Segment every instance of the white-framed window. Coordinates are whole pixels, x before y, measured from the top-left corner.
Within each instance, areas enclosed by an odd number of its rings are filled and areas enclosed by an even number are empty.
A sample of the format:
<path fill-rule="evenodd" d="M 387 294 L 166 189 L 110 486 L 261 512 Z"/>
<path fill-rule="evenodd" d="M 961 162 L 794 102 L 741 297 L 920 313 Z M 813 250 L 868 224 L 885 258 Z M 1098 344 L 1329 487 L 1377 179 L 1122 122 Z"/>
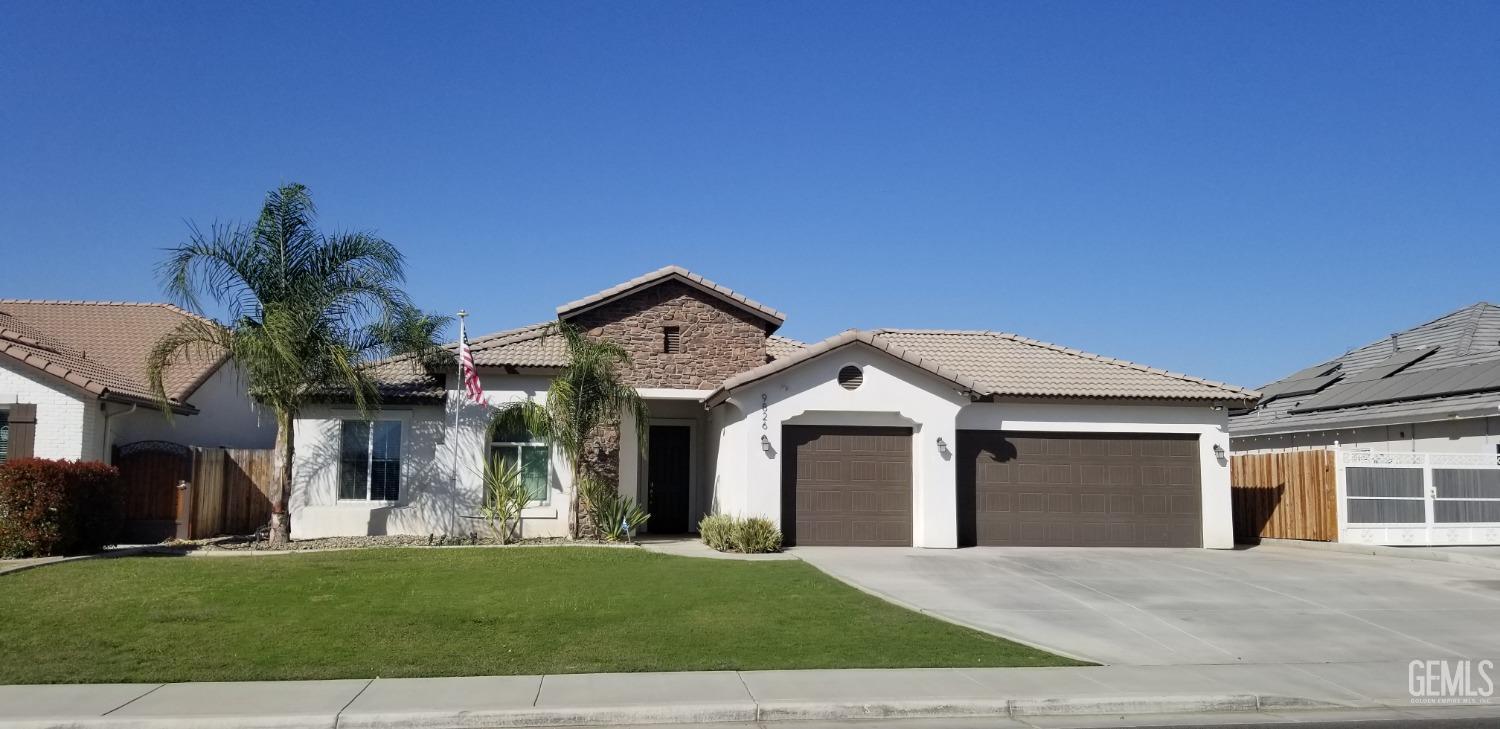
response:
<path fill-rule="evenodd" d="M 347 501 L 397 502 L 400 495 L 402 439 L 402 423 L 395 420 L 378 420 L 372 421 L 348 419 L 341 422 L 339 500 Z"/>
<path fill-rule="evenodd" d="M 4 409 L 0 409 L 0 464 L 2 464 L 7 460 L 9 448 L 9 432 L 8 411 Z"/>
<path fill-rule="evenodd" d="M 510 433 L 496 433 L 492 436 L 489 450 L 490 458 L 499 460 L 503 467 L 519 464 L 522 480 L 530 497 L 530 503 L 534 505 L 548 504 L 550 491 L 550 448 L 547 443 L 536 438 L 530 432 Z"/>

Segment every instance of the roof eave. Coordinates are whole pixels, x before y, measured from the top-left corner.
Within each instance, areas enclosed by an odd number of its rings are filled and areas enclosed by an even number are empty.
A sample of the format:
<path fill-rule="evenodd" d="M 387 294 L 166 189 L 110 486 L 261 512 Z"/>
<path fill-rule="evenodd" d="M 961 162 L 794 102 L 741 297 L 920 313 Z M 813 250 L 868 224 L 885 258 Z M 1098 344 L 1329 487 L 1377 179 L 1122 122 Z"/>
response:
<path fill-rule="evenodd" d="M 153 408 L 159 408 L 159 403 L 152 398 L 144 397 L 127 393 L 107 390 L 97 397 L 101 401 Z M 202 412 L 193 405 L 174 400 L 168 403 L 169 409 L 175 414 L 190 416 Z"/>
<path fill-rule="evenodd" d="M 987 387 L 940 364 L 931 363 L 869 332 L 854 330 L 848 330 L 824 341 L 811 345 L 797 353 L 729 378 L 702 401 L 705 408 L 712 408 L 728 399 L 732 391 L 776 375 L 851 345 L 862 345 L 913 366 L 933 376 L 947 381 L 961 392 L 973 397 L 992 394 Z"/>
<path fill-rule="evenodd" d="M 606 289 L 601 293 L 563 304 L 555 309 L 559 320 L 567 320 L 609 303 L 670 280 L 676 280 L 772 324 L 768 334 L 783 325 L 787 316 L 781 312 L 744 297 L 743 302 L 733 294 L 725 293 L 719 285 L 683 270 L 674 270 L 670 267 L 659 272 L 655 272 L 618 290 Z"/>

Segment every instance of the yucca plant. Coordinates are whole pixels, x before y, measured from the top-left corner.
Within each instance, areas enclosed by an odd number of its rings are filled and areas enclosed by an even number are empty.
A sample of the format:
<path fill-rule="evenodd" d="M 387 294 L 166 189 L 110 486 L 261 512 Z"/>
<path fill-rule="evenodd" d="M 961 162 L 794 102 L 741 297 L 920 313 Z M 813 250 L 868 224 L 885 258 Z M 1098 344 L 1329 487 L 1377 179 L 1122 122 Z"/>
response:
<path fill-rule="evenodd" d="M 486 521 L 497 540 L 502 544 L 510 543 L 513 534 L 516 539 L 521 539 L 521 513 L 531 498 L 523 481 L 520 463 L 505 464 L 500 458 L 491 458 L 485 465 L 482 475 L 484 493 L 480 516 Z"/>

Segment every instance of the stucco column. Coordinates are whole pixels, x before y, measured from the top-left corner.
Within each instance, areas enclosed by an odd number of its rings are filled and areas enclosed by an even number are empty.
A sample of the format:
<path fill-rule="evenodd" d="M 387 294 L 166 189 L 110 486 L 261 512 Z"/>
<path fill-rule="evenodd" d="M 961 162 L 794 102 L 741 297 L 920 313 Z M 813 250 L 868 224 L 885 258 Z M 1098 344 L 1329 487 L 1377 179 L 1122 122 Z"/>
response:
<path fill-rule="evenodd" d="M 1201 484 L 1201 512 L 1203 536 L 1203 546 L 1207 548 L 1232 549 L 1234 545 L 1233 522 L 1229 457 L 1229 437 L 1225 429 L 1211 429 L 1202 433 L 1199 439 Z M 1224 457 L 1217 456 L 1214 449 L 1216 445 L 1223 450 Z"/>
<path fill-rule="evenodd" d="M 913 546 L 927 548 L 957 548 L 957 520 L 955 431 L 953 427 L 954 420 L 950 418 L 940 424 L 929 424 L 913 431 L 914 494 L 913 515 Z M 939 437 L 947 448 L 937 446 Z"/>
<path fill-rule="evenodd" d="M 618 478 L 618 489 L 620 494 L 634 500 L 643 501 L 643 495 L 639 489 L 640 460 L 641 456 L 638 444 L 638 428 L 643 426 L 637 424 L 631 414 L 626 413 L 620 418 Z"/>

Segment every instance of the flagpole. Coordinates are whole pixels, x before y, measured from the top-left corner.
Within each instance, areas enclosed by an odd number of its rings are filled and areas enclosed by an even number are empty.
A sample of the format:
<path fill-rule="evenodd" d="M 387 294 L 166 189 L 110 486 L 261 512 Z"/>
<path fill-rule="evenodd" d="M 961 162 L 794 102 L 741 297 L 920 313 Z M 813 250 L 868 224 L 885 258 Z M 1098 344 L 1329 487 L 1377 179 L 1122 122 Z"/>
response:
<path fill-rule="evenodd" d="M 465 401 L 460 393 L 462 387 L 463 371 L 463 363 L 459 362 L 453 389 L 453 420 L 449 438 L 451 445 L 451 466 L 453 483 L 456 489 L 458 485 L 458 457 L 459 443 L 458 430 L 459 414 Z M 458 314 L 460 325 L 456 350 L 460 358 L 465 340 L 465 320 L 468 314 L 467 310 L 459 309 Z"/>

